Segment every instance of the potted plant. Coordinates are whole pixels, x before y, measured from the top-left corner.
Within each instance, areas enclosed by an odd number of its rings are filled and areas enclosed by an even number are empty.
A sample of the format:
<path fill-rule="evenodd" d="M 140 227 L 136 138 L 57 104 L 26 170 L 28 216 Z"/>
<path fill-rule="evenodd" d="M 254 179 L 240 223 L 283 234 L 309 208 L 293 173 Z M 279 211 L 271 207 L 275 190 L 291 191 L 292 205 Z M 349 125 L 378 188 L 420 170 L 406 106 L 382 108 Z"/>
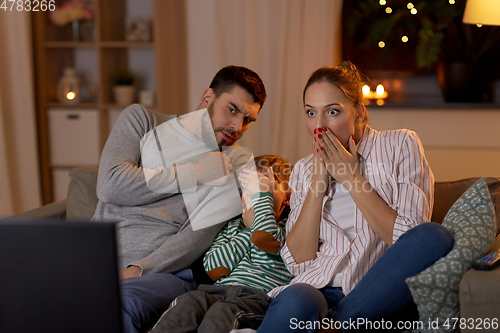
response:
<path fill-rule="evenodd" d="M 121 68 L 112 73 L 113 90 L 115 102 L 120 105 L 129 105 L 133 103 L 134 99 L 134 84 L 135 78 L 134 74 L 125 68 Z"/>
<path fill-rule="evenodd" d="M 409 0 L 362 0 L 352 4 L 353 9 L 347 18 L 348 33 L 362 43 L 368 49 L 380 48 L 379 43 L 384 42 L 382 61 L 386 60 L 389 53 L 402 45 L 402 36 L 406 36 L 406 40 L 413 48 L 417 68 L 421 70 L 437 69 L 438 80 L 440 84 L 446 101 L 454 102 L 463 101 L 471 102 L 483 100 L 483 92 L 488 89 L 481 85 L 492 80 L 491 71 L 481 71 L 481 66 L 488 67 L 493 60 L 492 52 L 497 46 L 496 42 L 500 41 L 500 27 L 481 27 L 462 23 L 462 18 L 465 6 L 466 0 L 418 0 L 413 3 Z M 450 88 L 450 83 L 455 84 Z M 485 76 L 486 72 L 490 77 Z"/>

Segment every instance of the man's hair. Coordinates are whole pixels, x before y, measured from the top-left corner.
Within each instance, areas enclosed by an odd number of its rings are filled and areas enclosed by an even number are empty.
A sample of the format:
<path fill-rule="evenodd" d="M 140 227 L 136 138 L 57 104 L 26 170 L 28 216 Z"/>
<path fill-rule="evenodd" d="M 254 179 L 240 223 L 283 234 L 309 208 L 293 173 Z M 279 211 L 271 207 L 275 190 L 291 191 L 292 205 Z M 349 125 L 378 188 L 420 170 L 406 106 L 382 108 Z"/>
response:
<path fill-rule="evenodd" d="M 214 92 L 216 97 L 218 97 L 222 94 L 231 91 L 235 86 L 239 86 L 246 90 L 253 98 L 255 103 L 259 103 L 261 109 L 266 99 L 266 91 L 263 82 L 257 73 L 247 68 L 239 66 L 227 66 L 218 71 L 211 83 L 210 87 Z"/>

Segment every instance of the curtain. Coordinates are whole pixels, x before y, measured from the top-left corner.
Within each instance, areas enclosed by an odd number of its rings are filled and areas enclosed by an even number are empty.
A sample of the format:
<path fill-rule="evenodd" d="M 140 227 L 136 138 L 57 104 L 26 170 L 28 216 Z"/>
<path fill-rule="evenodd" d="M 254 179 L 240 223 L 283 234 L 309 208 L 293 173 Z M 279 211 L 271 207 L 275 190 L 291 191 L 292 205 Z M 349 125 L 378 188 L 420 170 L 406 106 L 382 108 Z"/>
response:
<path fill-rule="evenodd" d="M 0 154 L 0 217 L 10 216 L 40 206 L 41 202 L 38 160 L 36 121 L 34 99 L 34 94 L 31 25 L 29 12 L 7 11 L 1 10 L 0 15 Z"/>
<path fill-rule="evenodd" d="M 278 154 L 287 158 L 293 163 L 312 152 L 310 139 L 307 134 L 304 122 L 305 114 L 303 110 L 302 92 L 308 78 L 313 71 L 323 66 L 334 65 L 340 61 L 340 39 L 342 0 L 202 0 L 187 0 L 188 59 L 190 107 L 193 111 L 199 105 L 201 94 L 219 69 L 228 65 L 239 65 L 247 67 L 257 72 L 264 82 L 268 97 L 257 119 L 239 141 L 240 145 L 250 148 L 255 156 L 263 154 Z"/>

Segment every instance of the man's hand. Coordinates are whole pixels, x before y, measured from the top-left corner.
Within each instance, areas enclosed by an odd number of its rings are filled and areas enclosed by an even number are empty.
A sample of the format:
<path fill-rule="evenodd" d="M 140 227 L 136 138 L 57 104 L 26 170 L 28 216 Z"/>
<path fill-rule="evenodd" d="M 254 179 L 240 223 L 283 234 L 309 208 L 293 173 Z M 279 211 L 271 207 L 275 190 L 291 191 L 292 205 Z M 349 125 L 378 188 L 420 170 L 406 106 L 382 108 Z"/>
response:
<path fill-rule="evenodd" d="M 248 192 L 250 196 L 256 193 L 261 192 L 273 192 L 273 186 L 274 174 L 272 168 L 268 166 L 267 172 L 267 176 L 263 174 L 253 170 L 247 169 L 243 169 L 238 178 L 243 188 Z"/>
<path fill-rule="evenodd" d="M 220 186 L 226 184 L 228 179 L 225 176 L 229 175 L 232 172 L 233 168 L 230 162 L 230 158 L 222 152 L 210 152 L 203 155 L 197 162 L 192 164 L 195 171 L 198 184 L 213 186 Z"/>
<path fill-rule="evenodd" d="M 141 276 L 142 272 L 142 268 L 138 266 L 130 266 L 119 271 L 119 278 L 122 279 L 128 278 L 131 277 Z"/>

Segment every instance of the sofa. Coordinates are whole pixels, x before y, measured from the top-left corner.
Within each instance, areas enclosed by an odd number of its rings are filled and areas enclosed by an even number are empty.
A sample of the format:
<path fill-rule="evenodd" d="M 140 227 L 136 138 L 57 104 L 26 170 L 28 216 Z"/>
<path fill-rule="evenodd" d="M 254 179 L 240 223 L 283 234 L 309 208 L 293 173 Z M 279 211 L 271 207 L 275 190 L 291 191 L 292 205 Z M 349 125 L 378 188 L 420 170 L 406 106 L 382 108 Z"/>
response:
<path fill-rule="evenodd" d="M 98 200 L 96 195 L 97 167 L 81 166 L 71 170 L 69 174 L 71 178 L 68 188 L 67 199 L 62 201 L 49 204 L 42 207 L 14 216 L 18 218 L 48 218 L 55 219 L 87 221 L 92 217 Z M 500 319 L 500 266 L 490 271 L 479 271 L 472 269 L 468 270 L 461 280 L 459 291 L 461 318 Z M 433 222 L 442 223 L 445 216 L 451 206 L 468 188 L 480 178 L 469 178 L 455 181 L 435 182 L 435 199 L 432 217 Z M 487 177 L 486 180 L 495 211 L 497 232 L 497 236 L 489 252 L 500 248 L 500 178 L 492 177 Z M 499 330 L 491 329 L 483 329 L 484 332 L 494 332 Z M 473 330 L 461 329 L 462 333 Z"/>

